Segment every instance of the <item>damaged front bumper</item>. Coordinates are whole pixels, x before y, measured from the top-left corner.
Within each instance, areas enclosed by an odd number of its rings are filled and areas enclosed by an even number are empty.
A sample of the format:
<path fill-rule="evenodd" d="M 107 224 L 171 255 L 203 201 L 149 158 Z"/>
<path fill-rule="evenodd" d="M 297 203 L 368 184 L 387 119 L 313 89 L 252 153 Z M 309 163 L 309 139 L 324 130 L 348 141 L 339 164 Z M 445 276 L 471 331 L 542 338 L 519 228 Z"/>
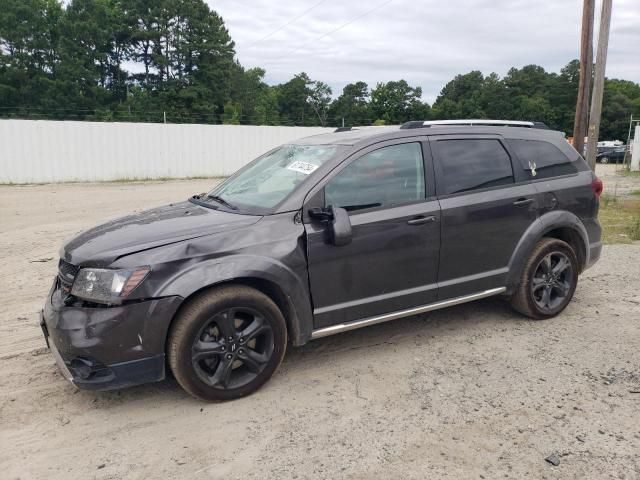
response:
<path fill-rule="evenodd" d="M 83 389 L 106 390 L 159 381 L 165 378 L 165 343 L 169 325 L 182 299 L 176 296 L 137 302 L 116 306 L 101 306 L 83 307 L 65 305 L 56 281 L 51 290 L 41 314 L 40 322 L 46 341 L 63 376 L 76 386 Z"/>

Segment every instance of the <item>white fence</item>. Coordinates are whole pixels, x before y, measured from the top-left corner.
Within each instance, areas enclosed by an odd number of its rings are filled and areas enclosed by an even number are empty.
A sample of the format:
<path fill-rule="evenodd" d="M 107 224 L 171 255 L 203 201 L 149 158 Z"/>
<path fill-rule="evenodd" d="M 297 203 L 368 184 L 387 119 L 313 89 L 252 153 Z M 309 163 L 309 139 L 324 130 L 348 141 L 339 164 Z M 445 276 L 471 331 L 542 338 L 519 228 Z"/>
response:
<path fill-rule="evenodd" d="M 39 183 L 81 181 L 107 181 L 111 180 L 227 176 L 254 158 L 277 145 L 302 137 L 334 131 L 330 128 L 309 127 L 251 126 L 223 125 L 179 124 L 113 123 L 59 121 L 0 120 L 0 183 Z"/>

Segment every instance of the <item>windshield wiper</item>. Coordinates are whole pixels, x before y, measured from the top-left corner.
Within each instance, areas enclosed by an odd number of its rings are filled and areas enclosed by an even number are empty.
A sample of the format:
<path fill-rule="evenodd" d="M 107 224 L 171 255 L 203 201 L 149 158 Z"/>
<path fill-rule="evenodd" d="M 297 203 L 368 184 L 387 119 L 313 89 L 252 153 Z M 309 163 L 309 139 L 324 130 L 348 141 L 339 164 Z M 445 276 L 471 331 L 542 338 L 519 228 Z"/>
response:
<path fill-rule="evenodd" d="M 207 194 L 205 198 L 211 199 L 230 209 L 235 210 L 239 208 L 231 204 L 220 196 L 216 195 Z"/>

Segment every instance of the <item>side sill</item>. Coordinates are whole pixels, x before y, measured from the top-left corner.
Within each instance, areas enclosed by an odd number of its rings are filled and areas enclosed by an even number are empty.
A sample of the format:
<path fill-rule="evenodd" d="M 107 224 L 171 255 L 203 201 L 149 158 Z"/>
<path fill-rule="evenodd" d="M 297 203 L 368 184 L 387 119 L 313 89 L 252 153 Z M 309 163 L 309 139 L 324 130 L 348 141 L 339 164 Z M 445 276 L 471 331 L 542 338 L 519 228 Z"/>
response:
<path fill-rule="evenodd" d="M 472 301 L 500 294 L 506 292 L 506 287 L 499 287 L 472 294 L 413 308 L 388 313 L 381 315 L 339 324 L 315 330 L 312 332 L 311 339 L 316 339 L 347 331 L 381 323 L 427 312 Z"/>

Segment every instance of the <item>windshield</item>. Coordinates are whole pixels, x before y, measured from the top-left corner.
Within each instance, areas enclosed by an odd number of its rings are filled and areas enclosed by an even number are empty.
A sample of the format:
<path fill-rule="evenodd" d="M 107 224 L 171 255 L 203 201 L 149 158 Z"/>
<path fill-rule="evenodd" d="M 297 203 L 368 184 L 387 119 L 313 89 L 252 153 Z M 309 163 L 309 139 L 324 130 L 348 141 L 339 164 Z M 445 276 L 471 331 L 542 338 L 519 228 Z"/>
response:
<path fill-rule="evenodd" d="M 283 145 L 262 156 L 209 192 L 208 197 L 217 198 L 227 204 L 239 208 L 250 207 L 262 209 L 274 207 L 293 191 L 304 179 L 335 154 L 339 145 Z"/>

